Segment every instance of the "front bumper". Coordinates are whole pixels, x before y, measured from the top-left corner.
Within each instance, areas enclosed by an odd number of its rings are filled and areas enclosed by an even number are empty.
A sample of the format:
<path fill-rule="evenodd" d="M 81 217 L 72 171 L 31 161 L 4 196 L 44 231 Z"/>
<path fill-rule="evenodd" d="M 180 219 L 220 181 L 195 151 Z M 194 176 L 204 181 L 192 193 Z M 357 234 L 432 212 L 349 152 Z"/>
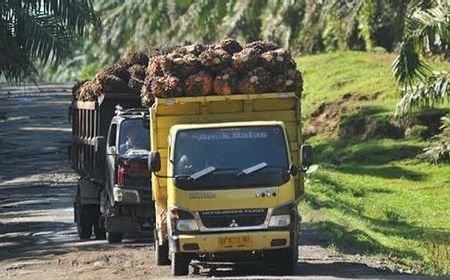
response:
<path fill-rule="evenodd" d="M 148 232 L 153 233 L 153 224 L 151 223 L 151 219 L 147 219 L 150 221 L 136 221 L 130 217 L 122 216 L 107 216 L 105 220 L 105 227 L 108 232 L 117 233 L 144 233 Z"/>
<path fill-rule="evenodd" d="M 132 189 L 115 186 L 113 189 L 114 202 L 118 202 L 124 204 L 138 204 L 151 203 L 152 201 L 151 194 L 152 193 L 148 191 L 144 191 L 136 189 Z"/>
<path fill-rule="evenodd" d="M 172 236 L 168 239 L 170 240 L 171 251 L 175 252 L 192 253 L 214 253 L 225 252 L 248 251 L 259 251 L 286 248 L 290 246 L 290 231 L 254 231 L 252 232 L 231 232 L 212 234 L 187 235 L 183 234 L 178 236 Z M 230 245 L 231 244 L 224 245 L 224 238 L 229 240 L 234 238 L 235 240 L 244 239 L 246 244 L 236 244 L 236 246 Z"/>

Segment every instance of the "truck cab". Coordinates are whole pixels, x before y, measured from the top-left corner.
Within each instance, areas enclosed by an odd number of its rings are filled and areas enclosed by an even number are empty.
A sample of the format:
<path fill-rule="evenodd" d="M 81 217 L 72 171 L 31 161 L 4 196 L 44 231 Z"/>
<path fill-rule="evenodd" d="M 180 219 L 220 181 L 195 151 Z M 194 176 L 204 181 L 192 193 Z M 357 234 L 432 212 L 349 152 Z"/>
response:
<path fill-rule="evenodd" d="M 150 175 L 147 170 L 148 152 L 150 148 L 149 123 L 148 110 L 130 107 L 137 105 L 137 101 L 124 94 L 110 94 L 95 101 L 74 101 L 69 111 L 73 126 L 72 131 L 73 136 L 70 151 L 72 167 L 82 176 L 77 185 L 74 206 L 74 217 L 80 239 L 90 239 L 93 229 L 97 239 L 106 239 L 111 243 L 120 243 L 126 233 L 144 233 L 151 236 L 154 220 L 154 210 L 151 187 Z M 118 104 L 119 102 L 129 109 L 124 109 Z"/>
<path fill-rule="evenodd" d="M 134 109 L 122 110 L 118 109 L 111 121 L 106 142 L 106 179 L 105 186 L 100 195 L 100 210 L 107 238 L 110 243 L 120 242 L 122 240 L 124 233 L 141 232 L 152 232 L 154 216 L 153 205 L 150 181 L 150 176 L 147 171 L 148 152 L 150 145 L 150 137 L 148 121 L 148 112 L 141 109 Z"/>
<path fill-rule="evenodd" d="M 151 134 L 153 151 L 149 153 L 149 168 L 153 173 L 152 178 L 156 212 L 156 261 L 158 265 L 171 264 L 172 275 L 187 275 L 190 260 L 205 262 L 235 262 L 253 260 L 263 261 L 278 268 L 282 274 L 293 274 L 297 262 L 300 221 L 297 204 L 303 193 L 303 174 L 311 160 L 311 148 L 300 141 L 298 104 L 296 96 L 292 94 L 253 94 L 228 97 L 205 97 L 179 98 L 175 100 L 156 100 L 151 110 Z M 189 112 L 188 116 L 179 112 Z"/>

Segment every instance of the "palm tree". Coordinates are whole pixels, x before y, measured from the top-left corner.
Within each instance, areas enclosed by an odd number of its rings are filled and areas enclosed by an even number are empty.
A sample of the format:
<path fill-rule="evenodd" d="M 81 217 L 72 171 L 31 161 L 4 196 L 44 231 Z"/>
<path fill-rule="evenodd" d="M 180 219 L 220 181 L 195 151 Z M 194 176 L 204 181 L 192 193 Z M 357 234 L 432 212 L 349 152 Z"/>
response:
<path fill-rule="evenodd" d="M 412 14 L 407 23 L 406 32 L 398 55 L 393 64 L 393 71 L 394 75 L 398 81 L 402 91 L 402 97 L 397 106 L 397 114 L 403 116 L 411 112 L 413 108 L 429 107 L 446 102 L 449 103 L 450 99 L 450 73 L 447 71 L 433 71 L 432 67 L 423 59 L 432 56 L 439 56 L 447 60 L 450 59 L 450 0 L 439 0 L 435 6 L 424 8 L 419 6 Z M 441 133 L 432 138 L 434 141 L 430 147 L 426 148 L 422 156 L 436 162 L 440 159 L 450 157 L 450 115 L 442 118 Z"/>
<path fill-rule="evenodd" d="M 406 23 L 406 31 L 397 57 L 394 62 L 392 67 L 394 76 L 398 81 L 402 91 L 402 98 L 398 104 L 397 111 L 399 115 L 407 114 L 412 109 L 427 106 L 431 106 L 448 101 L 450 97 L 450 73 L 445 71 L 437 72 L 432 70 L 431 66 L 424 59 L 433 56 L 439 56 L 445 59 L 450 59 L 450 0 L 440 0 L 436 6 L 430 8 L 424 9 L 419 6 L 412 14 Z"/>
<path fill-rule="evenodd" d="M 90 0 L 37 0 L 31 1 L 9 0 L 0 0 L 0 76 L 10 81 L 15 80 L 21 80 L 36 71 L 35 62 L 44 65 L 50 63 L 55 65 L 70 56 L 76 45 L 78 37 L 85 33 L 87 26 L 91 25 L 96 28 L 100 28 L 100 21 L 96 15 Z"/>

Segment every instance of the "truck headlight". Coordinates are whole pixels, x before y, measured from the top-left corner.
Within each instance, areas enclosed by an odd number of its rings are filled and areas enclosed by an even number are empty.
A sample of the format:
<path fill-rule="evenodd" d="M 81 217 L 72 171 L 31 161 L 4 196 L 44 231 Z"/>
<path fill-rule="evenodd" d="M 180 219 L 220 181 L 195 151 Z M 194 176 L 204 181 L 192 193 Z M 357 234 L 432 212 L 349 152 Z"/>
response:
<path fill-rule="evenodd" d="M 176 229 L 180 232 L 187 232 L 198 231 L 199 229 L 196 221 L 194 220 L 189 220 L 181 219 L 176 221 Z"/>
<path fill-rule="evenodd" d="M 276 215 L 271 217 L 269 223 L 269 227 L 285 227 L 290 225 L 290 215 Z"/>

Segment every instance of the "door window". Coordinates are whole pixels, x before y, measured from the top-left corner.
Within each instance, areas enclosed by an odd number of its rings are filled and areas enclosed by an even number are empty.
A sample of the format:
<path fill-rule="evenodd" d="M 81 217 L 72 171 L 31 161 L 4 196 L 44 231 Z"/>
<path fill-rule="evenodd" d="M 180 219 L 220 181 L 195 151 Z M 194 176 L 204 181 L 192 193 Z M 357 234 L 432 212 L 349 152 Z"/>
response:
<path fill-rule="evenodd" d="M 112 124 L 110 128 L 108 139 L 108 147 L 115 146 L 116 142 L 117 126 L 117 124 Z"/>

